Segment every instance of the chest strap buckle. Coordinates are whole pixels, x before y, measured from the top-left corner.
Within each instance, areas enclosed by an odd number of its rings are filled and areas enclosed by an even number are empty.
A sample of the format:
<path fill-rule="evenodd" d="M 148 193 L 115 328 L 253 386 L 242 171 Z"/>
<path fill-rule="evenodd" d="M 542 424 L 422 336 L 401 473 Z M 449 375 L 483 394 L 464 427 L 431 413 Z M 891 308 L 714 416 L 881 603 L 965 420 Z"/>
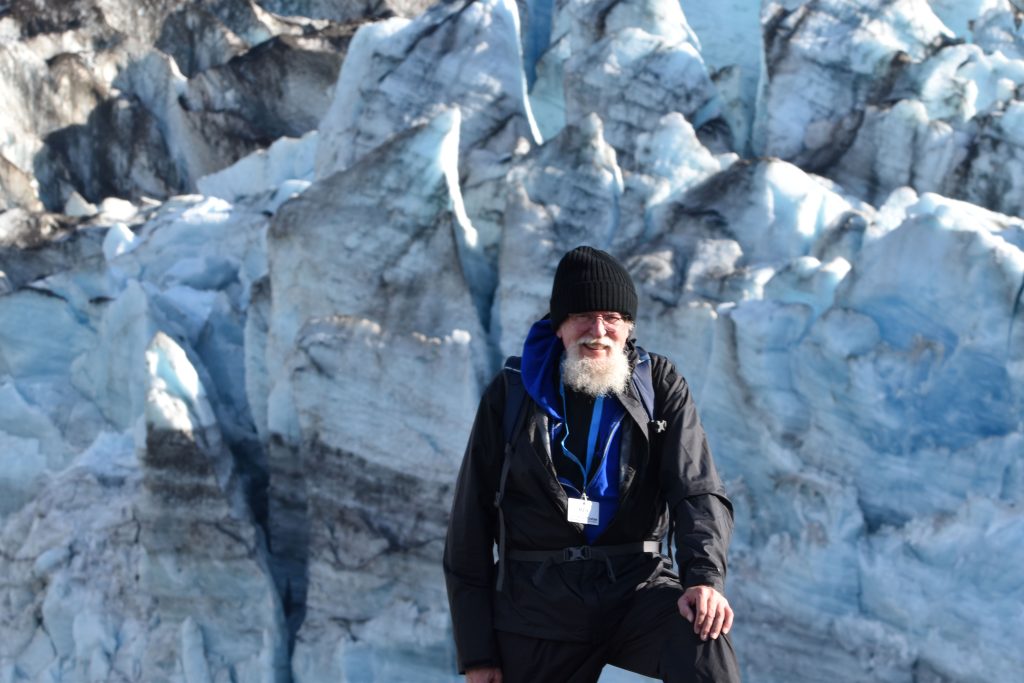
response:
<path fill-rule="evenodd" d="M 592 558 L 592 551 L 590 546 L 579 546 L 575 547 L 567 547 L 563 549 L 564 554 L 563 559 L 564 562 L 570 562 L 575 561 L 588 560 Z"/>

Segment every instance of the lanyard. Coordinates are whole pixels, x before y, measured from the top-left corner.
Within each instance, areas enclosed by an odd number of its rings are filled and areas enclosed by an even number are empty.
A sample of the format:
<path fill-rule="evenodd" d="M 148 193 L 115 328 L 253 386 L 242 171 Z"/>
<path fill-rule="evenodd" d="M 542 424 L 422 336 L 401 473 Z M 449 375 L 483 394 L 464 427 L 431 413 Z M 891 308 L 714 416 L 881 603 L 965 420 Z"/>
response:
<path fill-rule="evenodd" d="M 586 491 L 589 485 L 587 477 L 592 465 L 598 437 L 603 409 L 604 395 L 598 396 L 595 401 L 589 431 L 585 466 L 568 448 L 567 443 L 569 436 L 569 422 L 567 405 L 564 388 L 564 384 L 560 381 L 559 389 L 563 402 L 563 410 L 565 414 L 565 434 L 561 442 L 561 447 L 564 454 L 581 469 L 583 486 L 581 491 L 583 499 L 587 499 Z"/>

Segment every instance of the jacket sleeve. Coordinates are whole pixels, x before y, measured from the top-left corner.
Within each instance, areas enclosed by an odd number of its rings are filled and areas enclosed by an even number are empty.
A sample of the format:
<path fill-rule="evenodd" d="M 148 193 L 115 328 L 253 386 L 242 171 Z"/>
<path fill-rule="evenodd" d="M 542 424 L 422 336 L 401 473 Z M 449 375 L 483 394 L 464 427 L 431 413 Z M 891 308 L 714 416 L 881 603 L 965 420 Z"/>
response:
<path fill-rule="evenodd" d="M 723 593 L 727 568 L 727 553 L 733 526 L 733 510 L 717 472 L 688 384 L 667 359 L 651 355 L 655 360 L 652 370 L 656 389 L 656 416 L 666 421 L 666 431 L 659 436 L 662 447 L 661 470 L 661 487 L 670 511 L 680 579 L 684 588 L 696 585 L 710 585 Z"/>
<path fill-rule="evenodd" d="M 460 674 L 468 668 L 484 666 L 501 666 L 493 630 L 492 601 L 494 586 L 494 545 L 497 528 L 497 514 L 494 506 L 504 449 L 503 421 L 504 401 L 504 381 L 500 373 L 487 389 L 480 403 L 456 483 L 444 550 L 443 563 Z"/>

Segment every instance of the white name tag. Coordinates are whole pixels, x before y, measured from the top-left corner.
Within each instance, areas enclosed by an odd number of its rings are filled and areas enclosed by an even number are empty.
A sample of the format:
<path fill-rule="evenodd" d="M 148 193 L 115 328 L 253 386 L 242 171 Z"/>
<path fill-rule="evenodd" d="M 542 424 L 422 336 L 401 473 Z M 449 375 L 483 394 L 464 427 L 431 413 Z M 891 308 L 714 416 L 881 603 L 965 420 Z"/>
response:
<path fill-rule="evenodd" d="M 588 525 L 596 525 L 599 521 L 599 503 L 589 500 L 570 498 L 568 500 L 568 521 Z"/>

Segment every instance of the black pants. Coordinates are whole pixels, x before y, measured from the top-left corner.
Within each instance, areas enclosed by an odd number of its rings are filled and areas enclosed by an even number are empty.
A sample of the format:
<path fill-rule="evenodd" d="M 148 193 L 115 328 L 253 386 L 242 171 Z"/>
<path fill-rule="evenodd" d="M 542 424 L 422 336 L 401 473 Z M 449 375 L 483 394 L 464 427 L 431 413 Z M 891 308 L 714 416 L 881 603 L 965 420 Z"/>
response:
<path fill-rule="evenodd" d="M 728 635 L 702 641 L 694 634 L 692 624 L 679 614 L 677 602 L 682 593 L 678 586 L 663 585 L 636 591 L 622 617 L 610 625 L 600 641 L 572 642 L 539 639 L 503 631 L 496 633 L 502 660 L 503 683 L 593 683 L 597 681 L 604 666 L 608 664 L 670 683 L 738 683 L 740 679 L 738 664 Z"/>

